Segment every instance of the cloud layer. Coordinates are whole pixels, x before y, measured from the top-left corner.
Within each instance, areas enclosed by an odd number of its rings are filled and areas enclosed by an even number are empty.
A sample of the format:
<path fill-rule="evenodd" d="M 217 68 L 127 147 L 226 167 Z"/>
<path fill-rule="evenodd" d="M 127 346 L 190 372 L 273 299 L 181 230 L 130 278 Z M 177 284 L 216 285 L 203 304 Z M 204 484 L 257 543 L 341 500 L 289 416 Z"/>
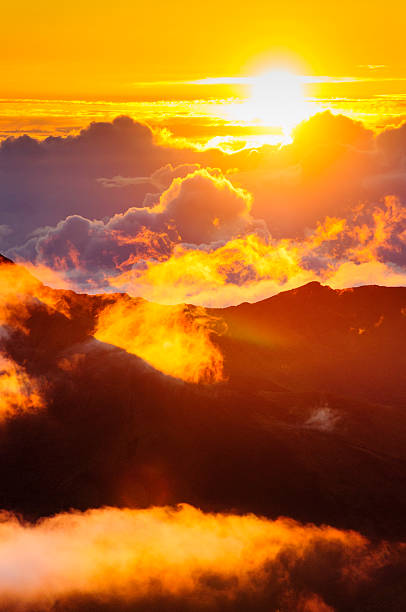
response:
<path fill-rule="evenodd" d="M 11 245 L 7 252 L 13 258 L 58 272 L 71 287 L 84 291 L 125 291 L 164 303 L 189 302 L 206 305 L 223 305 L 261 298 L 316 278 L 335 287 L 372 283 L 393 285 L 405 283 L 406 249 L 406 218 L 403 199 L 406 195 L 405 168 L 405 127 L 389 130 L 376 136 L 360 124 L 344 117 L 323 113 L 298 126 L 291 145 L 281 148 L 267 146 L 230 155 L 216 151 L 199 152 L 157 144 L 150 129 L 121 116 L 111 124 L 93 124 L 76 137 L 48 139 L 42 143 L 25 138 L 3 141 L 0 162 L 15 182 L 27 163 L 37 178 L 47 168 L 43 189 L 52 191 L 52 182 L 59 172 L 70 179 L 72 187 L 63 191 L 72 204 L 75 189 L 81 189 L 86 205 L 75 199 L 76 213 L 63 217 L 64 205 L 47 205 L 45 196 L 40 212 L 45 223 L 24 240 L 16 224 L 8 226 L 6 213 L 1 220 L 4 238 Z M 5 195 L 6 208 L 19 209 Z M 84 189 L 83 175 L 93 191 Z M 81 160 L 80 173 L 76 164 Z"/>
<path fill-rule="evenodd" d="M 109 508 L 62 514 L 31 524 L 19 522 L 14 516 L 3 513 L 0 525 L 0 595 L 8 610 L 86 610 L 153 610 L 267 610 L 271 609 L 327 612 L 345 608 L 350 602 L 367 609 L 382 596 L 380 578 L 400 571 L 402 547 L 383 544 L 373 545 L 355 532 L 346 532 L 327 527 L 305 526 L 287 519 L 269 521 L 252 515 L 244 516 L 203 513 L 187 504 L 175 508 L 151 508 L 143 511 Z M 373 597 L 368 586 L 375 579 Z"/>
<path fill-rule="evenodd" d="M 53 228 L 46 228 L 20 248 L 11 250 L 11 255 L 18 261 L 32 261 L 38 267 L 38 276 L 49 270 L 57 271 L 67 284 L 82 291 L 125 291 L 132 295 L 167 304 L 184 302 L 202 305 L 220 306 L 262 299 L 281 290 L 292 288 L 313 280 L 318 280 L 337 288 L 365 284 L 404 285 L 406 277 L 406 212 L 400 201 L 394 197 L 388 197 L 378 205 L 360 204 L 345 217 L 327 217 L 302 238 L 274 238 L 263 220 L 254 219 L 250 211 L 251 197 L 247 192 L 235 187 L 219 172 L 198 170 L 182 178 L 176 178 L 160 197 L 156 205 L 150 208 L 133 208 L 106 221 L 90 221 L 82 217 L 70 217 Z"/>

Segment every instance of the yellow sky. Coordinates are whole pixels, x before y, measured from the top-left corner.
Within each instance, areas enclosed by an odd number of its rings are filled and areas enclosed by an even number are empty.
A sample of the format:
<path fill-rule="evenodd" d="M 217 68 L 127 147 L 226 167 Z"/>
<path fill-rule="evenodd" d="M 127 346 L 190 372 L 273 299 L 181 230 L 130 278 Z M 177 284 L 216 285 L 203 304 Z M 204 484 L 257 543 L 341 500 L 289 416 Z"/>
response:
<path fill-rule="evenodd" d="M 363 121 L 369 128 L 380 129 L 405 121 L 406 79 L 403 33 L 406 16 L 404 2 L 393 0 L 385 2 L 344 0 L 340 3 L 296 0 L 278 3 L 267 0 L 209 0 L 199 3 L 182 0 L 145 2 L 93 0 L 81 1 L 19 0 L 2 5 L 0 47 L 0 138 L 25 133 L 41 138 L 51 134 L 73 133 L 93 121 L 108 121 L 121 114 L 127 114 L 156 128 L 168 130 L 178 139 L 187 139 L 195 144 L 226 147 L 255 146 L 262 143 L 284 142 L 293 125 L 313 113 L 328 109 Z M 295 94 L 296 86 L 284 92 L 279 82 L 257 87 L 254 79 L 266 72 L 286 70 L 303 78 L 303 92 Z"/>
<path fill-rule="evenodd" d="M 227 0 L 208 0 L 204 2 L 168 1 L 141 2 L 94 0 L 81 1 L 19 0 L 2 5 L 0 48 L 1 97 L 113 98 L 134 96 L 134 84 L 138 81 L 179 80 L 253 73 L 265 68 L 270 63 L 287 65 L 300 73 L 334 75 L 363 75 L 367 69 L 359 66 L 384 64 L 385 76 L 395 77 L 404 76 L 404 28 L 406 9 L 403 2 L 390 0 L 384 3 L 374 1 L 308 2 L 293 0 L 286 2 Z"/>

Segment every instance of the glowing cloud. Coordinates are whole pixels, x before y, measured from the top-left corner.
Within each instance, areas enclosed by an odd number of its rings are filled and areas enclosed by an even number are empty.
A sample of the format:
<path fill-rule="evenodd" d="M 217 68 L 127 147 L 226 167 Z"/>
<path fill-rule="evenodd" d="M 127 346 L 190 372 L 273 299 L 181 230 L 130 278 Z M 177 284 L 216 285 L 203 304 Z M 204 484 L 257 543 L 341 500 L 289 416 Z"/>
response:
<path fill-rule="evenodd" d="M 52 291 L 39 280 L 51 281 L 59 287 L 66 287 L 66 281 L 53 270 L 45 266 L 28 264 L 24 266 L 0 261 L 0 326 L 8 326 L 26 331 L 24 323 L 29 315 L 29 306 L 33 301 L 41 304 L 49 310 L 56 310 L 68 316 L 70 316 L 63 299 L 63 291 L 60 295 Z"/>
<path fill-rule="evenodd" d="M 372 574 L 396 557 L 386 546 L 374 547 L 357 533 L 340 531 L 329 527 L 304 526 L 287 519 L 271 521 L 253 516 L 205 514 L 187 504 L 176 509 L 163 507 L 138 510 L 108 508 L 60 515 L 45 519 L 34 525 L 20 523 L 14 516 L 4 513 L 0 525 L 0 596 L 7 609 L 50 609 L 56 603 L 80 597 L 86 610 L 86 600 L 96 599 L 104 605 L 136 604 L 146 598 L 151 602 L 155 599 L 189 602 L 187 609 L 222 609 L 238 602 L 239 597 L 245 597 L 246 609 L 256 601 L 255 609 L 284 609 L 328 611 L 334 609 L 323 600 L 323 594 L 333 600 L 339 596 L 344 603 L 349 592 L 354 593 Z M 327 585 L 323 565 L 329 567 Z M 295 581 L 294 576 L 298 570 L 303 579 Z M 304 605 L 306 601 L 313 601 L 314 607 Z M 75 609 L 81 608 L 79 599 Z"/>
<path fill-rule="evenodd" d="M 383 197 L 382 187 L 363 201 L 361 185 L 379 169 L 382 173 L 393 157 L 400 173 L 405 129 L 391 130 L 376 138 L 358 122 L 324 113 L 312 117 L 295 131 L 294 143 L 283 150 L 253 151 L 235 158 L 246 170 L 203 167 L 198 163 L 168 164 L 149 174 L 132 178 L 117 175 L 102 179 L 103 191 L 120 193 L 131 184 L 145 183 L 152 186 L 153 193 L 144 194 L 138 204 L 108 217 L 93 220 L 77 214 L 68 216 L 56 225 L 41 228 L 22 245 L 8 251 L 9 256 L 19 261 L 29 260 L 35 263 L 34 275 L 37 271 L 53 286 L 61 286 L 59 279 L 53 280 L 48 272 L 51 267 L 82 292 L 121 290 L 155 302 L 170 304 L 183 302 L 206 306 L 223 306 L 261 299 L 312 280 L 318 280 L 337 288 L 364 283 L 404 284 L 406 275 L 406 217 L 401 197 Z M 109 127 L 116 133 L 123 128 L 149 133 L 122 117 Z M 349 190 L 341 190 L 343 173 L 348 178 Z M 108 125 L 89 128 L 88 132 L 107 131 Z M 285 76 L 290 84 L 292 75 L 276 74 L 276 80 Z M 346 202 L 357 202 L 351 210 Z"/>
<path fill-rule="evenodd" d="M 136 303 L 122 299 L 107 307 L 100 313 L 95 334 L 96 339 L 118 346 L 129 352 L 139 356 L 161 372 L 188 382 L 199 383 L 213 383 L 222 380 L 223 358 L 219 349 L 212 343 L 210 335 L 216 331 L 217 320 L 208 316 L 202 308 L 190 308 L 186 306 L 164 306 L 141 301 Z"/>
<path fill-rule="evenodd" d="M 8 418 L 14 417 L 27 412 L 35 412 L 44 406 L 43 400 L 38 382 L 27 374 L 25 370 L 4 354 L 0 353 L 0 422 Z"/>
<path fill-rule="evenodd" d="M 370 283 L 392 285 L 404 285 L 406 280 L 406 273 L 403 267 L 396 265 L 396 260 L 406 250 L 406 213 L 397 198 L 388 197 L 382 206 L 376 207 L 359 206 L 348 218 L 328 217 L 321 223 L 304 239 L 274 239 L 254 233 L 232 239 L 223 244 L 214 243 L 201 248 L 180 244 L 175 246 L 170 257 L 161 261 L 148 260 L 144 267 L 136 267 L 108 279 L 112 286 L 160 303 L 187 302 L 208 306 L 222 306 L 245 301 L 256 301 L 286 289 L 293 288 L 312 280 L 318 280 L 337 288 Z"/>

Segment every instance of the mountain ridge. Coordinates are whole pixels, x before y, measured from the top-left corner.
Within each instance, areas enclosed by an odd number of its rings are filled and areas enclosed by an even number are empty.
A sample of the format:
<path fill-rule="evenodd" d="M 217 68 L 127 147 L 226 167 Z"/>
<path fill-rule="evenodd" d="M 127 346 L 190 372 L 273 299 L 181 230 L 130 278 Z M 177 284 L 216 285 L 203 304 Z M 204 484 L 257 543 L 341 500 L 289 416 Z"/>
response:
<path fill-rule="evenodd" d="M 159 372 L 134 353 L 93 338 L 100 311 L 111 305 L 141 306 L 145 303 L 124 294 L 92 296 L 52 289 L 25 303 L 23 327 L 10 328 L 0 339 L 3 354 L 37 384 L 43 401 L 42 409 L 3 420 L 0 429 L 0 507 L 34 518 L 73 508 L 83 509 L 107 505 L 138 507 L 186 502 L 211 511 L 253 512 L 274 518 L 282 514 L 303 521 L 354 529 L 373 537 L 405 538 L 406 430 L 404 367 L 405 317 L 402 312 L 406 289 L 381 288 L 385 298 L 369 300 L 376 287 L 339 292 L 313 284 L 259 302 L 225 309 L 204 309 L 210 321 L 221 318 L 220 332 L 210 331 L 210 339 L 224 358 L 224 381 L 214 384 L 188 383 Z M 186 317 L 201 316 L 201 309 L 184 306 Z"/>
<path fill-rule="evenodd" d="M 394 291 L 403 289 L 406 293 L 406 286 L 379 285 L 375 284 L 358 285 L 341 288 L 334 288 L 317 280 L 313 280 L 293 288 L 282 290 L 268 297 L 252 302 L 243 301 L 237 304 L 221 307 L 216 307 L 204 306 L 205 309 L 215 311 L 222 311 L 226 309 L 237 308 L 241 306 L 250 305 L 263 304 L 279 296 L 288 295 L 295 295 L 299 292 L 301 296 L 314 294 L 317 290 L 319 295 L 333 292 L 338 295 L 349 292 L 370 289 L 386 289 Z M 70 291 L 79 296 L 88 296 L 90 297 L 103 295 L 108 296 L 127 296 L 132 299 L 140 300 L 144 300 L 151 303 L 154 303 L 140 296 L 132 296 L 125 292 L 105 292 L 90 294 L 74 291 L 76 290 L 54 289 L 56 291 Z M 0 264 L 11 264 L 24 267 L 24 262 L 15 262 L 11 259 L 0 253 Z M 195 304 L 187 302 L 179 302 L 172 305 L 196 306 Z M 35 276 L 35 270 L 33 275 Z"/>

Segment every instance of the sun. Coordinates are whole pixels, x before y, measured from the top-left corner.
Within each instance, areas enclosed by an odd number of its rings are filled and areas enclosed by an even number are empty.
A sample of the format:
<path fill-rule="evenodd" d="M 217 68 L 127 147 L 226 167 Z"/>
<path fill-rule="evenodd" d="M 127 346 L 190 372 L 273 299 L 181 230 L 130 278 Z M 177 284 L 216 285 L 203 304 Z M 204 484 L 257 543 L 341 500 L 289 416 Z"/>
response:
<path fill-rule="evenodd" d="M 275 69 L 258 75 L 249 79 L 249 96 L 236 110 L 235 119 L 239 119 L 247 123 L 278 129 L 282 132 L 284 140 L 289 140 L 293 128 L 302 121 L 310 117 L 315 111 L 313 105 L 306 97 L 304 91 L 305 78 L 286 70 L 279 70 Z"/>
<path fill-rule="evenodd" d="M 303 119 L 306 114 L 306 101 L 304 96 L 302 83 L 298 77 L 291 72 L 274 70 L 256 78 L 251 90 L 251 105 L 261 121 L 285 128 L 291 128 Z"/>

